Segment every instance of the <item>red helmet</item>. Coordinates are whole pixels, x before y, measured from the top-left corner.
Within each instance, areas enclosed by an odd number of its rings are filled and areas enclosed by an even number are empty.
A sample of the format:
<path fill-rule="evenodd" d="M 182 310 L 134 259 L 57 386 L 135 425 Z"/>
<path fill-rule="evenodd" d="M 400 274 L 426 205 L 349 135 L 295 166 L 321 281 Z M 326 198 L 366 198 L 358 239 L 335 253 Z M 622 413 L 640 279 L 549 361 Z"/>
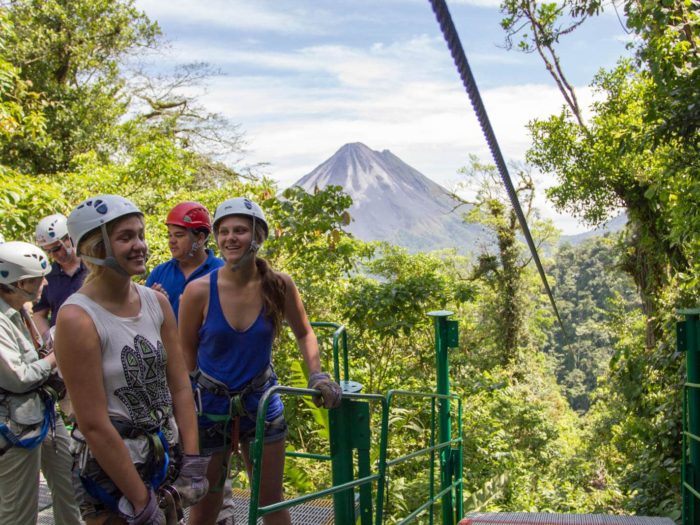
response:
<path fill-rule="evenodd" d="M 169 213 L 165 222 L 166 225 L 173 225 L 195 230 L 204 229 L 210 234 L 212 229 L 210 216 L 206 208 L 198 202 L 186 201 L 175 206 Z"/>

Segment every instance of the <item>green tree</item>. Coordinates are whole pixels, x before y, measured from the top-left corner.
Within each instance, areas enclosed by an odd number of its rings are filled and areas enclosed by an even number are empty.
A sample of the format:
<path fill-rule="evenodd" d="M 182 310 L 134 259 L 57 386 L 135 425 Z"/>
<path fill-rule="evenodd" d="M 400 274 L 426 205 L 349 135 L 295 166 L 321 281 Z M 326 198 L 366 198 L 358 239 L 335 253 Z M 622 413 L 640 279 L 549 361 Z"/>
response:
<path fill-rule="evenodd" d="M 4 58 L 7 54 L 10 45 L 14 35 L 12 26 L 4 11 L 0 9 L 0 140 L 4 142 L 12 140 L 18 140 L 23 137 L 39 142 L 43 140 L 45 123 L 42 111 L 42 100 L 40 94 L 32 90 L 31 82 L 22 79 L 20 69 Z M 4 168 L 0 164 L 0 169 Z"/>
<path fill-rule="evenodd" d="M 558 208 L 568 210 L 592 224 L 599 224 L 622 207 L 629 218 L 621 251 L 621 267 L 633 277 L 641 298 L 642 316 L 624 306 L 609 330 L 622 336 L 614 343 L 615 353 L 604 386 L 598 389 L 592 409 L 595 436 L 616 436 L 603 446 L 601 478 L 617 486 L 629 511 L 676 516 L 679 505 L 677 490 L 678 456 L 679 359 L 670 350 L 674 345 L 673 310 L 679 306 L 697 302 L 699 229 L 698 125 L 697 110 L 700 94 L 697 89 L 699 28 L 697 5 L 685 0 L 653 2 L 623 1 L 627 25 L 638 37 L 631 45 L 635 52 L 634 61 L 622 61 L 612 70 L 599 73 L 593 84 L 601 96 L 592 107 L 593 116 L 583 123 L 571 106 L 547 120 L 532 123 L 533 144 L 527 159 L 541 170 L 557 175 L 559 184 L 548 192 Z M 567 7 L 570 14 L 596 14 L 602 3 L 592 0 L 569 0 L 556 3 Z M 538 23 L 538 12 L 527 23 Z M 544 20 L 551 26 L 560 19 Z"/>
<path fill-rule="evenodd" d="M 481 253 L 471 276 L 472 280 L 479 279 L 491 289 L 494 308 L 485 315 L 493 324 L 499 363 L 505 364 L 517 358 L 518 352 L 529 344 L 526 326 L 528 295 L 525 272 L 529 259 L 518 236 L 520 232 L 519 222 L 515 211 L 510 204 L 495 167 L 480 162 L 473 154 L 469 166 L 460 171 L 469 179 L 463 184 L 476 192 L 473 201 L 463 201 L 473 206 L 465 216 L 466 221 L 482 224 L 492 233 L 495 241 L 495 249 Z M 551 223 L 537 219 L 537 213 L 533 205 L 535 189 L 529 170 L 515 166 L 517 180 L 515 189 L 526 217 L 530 222 L 539 247 L 557 237 Z"/>
<path fill-rule="evenodd" d="M 687 225 L 688 212 L 695 219 L 697 172 L 697 125 L 693 124 L 700 94 L 689 87 L 697 76 L 698 13 L 685 0 L 673 0 L 668 2 L 624 2 L 629 27 L 641 37 L 636 45 L 636 63 L 622 62 L 612 71 L 599 73 L 593 85 L 604 97 L 593 106 L 594 117 L 585 123 L 580 110 L 566 90 L 562 90 L 567 107 L 560 115 L 530 124 L 534 142 L 527 159 L 541 170 L 556 174 L 560 183 L 548 193 L 558 208 L 572 212 L 591 224 L 598 225 L 623 206 L 629 216 L 625 267 L 639 287 L 643 308 L 648 320 L 646 345 L 652 347 L 660 336 L 659 309 L 664 289 L 677 274 L 686 272 L 696 264 L 696 237 L 686 233 L 698 224 Z M 572 31 L 586 18 L 601 12 L 603 5 L 597 0 L 569 0 L 540 4 L 533 0 L 514 0 L 503 3 L 504 23 L 509 39 L 518 34 L 521 39 L 520 48 L 526 50 L 546 46 L 553 51 L 561 36 Z M 681 125 L 676 116 L 681 108 L 688 108 L 690 118 Z M 687 200 L 677 198 L 680 189 L 686 192 Z M 660 108 L 669 109 L 669 115 L 661 114 Z M 565 22 L 567 16 L 574 20 L 570 25 Z M 553 71 L 544 56 L 547 69 Z"/>
<path fill-rule="evenodd" d="M 20 136 L 11 141 L 0 141 L 0 162 L 26 173 L 54 173 L 69 170 L 74 156 L 92 151 L 106 162 L 114 152 L 118 142 L 117 123 L 127 110 L 128 100 L 123 91 L 124 82 L 120 72 L 120 64 L 131 53 L 154 45 L 159 31 L 158 26 L 136 9 L 131 1 L 94 0 L 77 2 L 61 0 L 15 0 L 2 2 L 0 8 L 11 25 L 3 57 L 20 71 L 22 79 L 43 97 L 41 110 L 46 134 L 43 141 L 34 141 L 28 136 Z"/>
<path fill-rule="evenodd" d="M 553 287 L 562 319 L 568 331 L 562 331 L 555 325 L 549 335 L 546 351 L 555 357 L 557 364 L 557 381 L 564 386 L 566 395 L 575 411 L 585 412 L 590 407 L 590 397 L 597 387 L 598 378 L 606 375 L 618 335 L 610 329 L 607 311 L 613 305 L 626 305 L 627 311 L 631 312 L 638 307 L 636 290 L 629 276 L 619 267 L 618 242 L 616 234 L 591 238 L 576 246 L 566 244 L 560 247 L 556 253 L 550 271 L 554 281 Z"/>

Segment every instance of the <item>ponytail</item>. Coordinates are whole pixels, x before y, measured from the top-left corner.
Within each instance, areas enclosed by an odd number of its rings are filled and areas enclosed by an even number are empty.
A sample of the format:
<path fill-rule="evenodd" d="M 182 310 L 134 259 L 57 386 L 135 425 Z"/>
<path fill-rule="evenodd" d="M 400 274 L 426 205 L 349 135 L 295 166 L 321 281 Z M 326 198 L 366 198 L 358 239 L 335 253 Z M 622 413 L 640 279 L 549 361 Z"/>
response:
<path fill-rule="evenodd" d="M 263 306 L 265 314 L 273 324 L 273 330 L 274 336 L 279 335 L 284 317 L 286 290 L 286 286 L 283 280 L 269 265 L 263 258 L 256 257 L 255 262 L 262 284 Z"/>

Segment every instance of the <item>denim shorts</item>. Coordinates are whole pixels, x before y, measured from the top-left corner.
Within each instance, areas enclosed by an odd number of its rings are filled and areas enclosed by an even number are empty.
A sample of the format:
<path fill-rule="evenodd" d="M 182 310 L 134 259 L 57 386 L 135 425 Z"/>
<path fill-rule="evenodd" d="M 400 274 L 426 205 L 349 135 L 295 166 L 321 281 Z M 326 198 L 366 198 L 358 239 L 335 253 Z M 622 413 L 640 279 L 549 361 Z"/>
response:
<path fill-rule="evenodd" d="M 203 456 L 221 452 L 230 447 L 231 433 L 233 422 L 229 421 L 226 425 L 226 436 L 224 433 L 224 424 L 220 423 L 204 428 L 200 424 L 199 431 L 199 436 L 200 452 Z M 283 414 L 270 421 L 265 421 L 264 440 L 265 444 L 277 442 L 286 438 L 288 431 L 288 426 Z M 238 437 L 240 443 L 249 443 L 255 439 L 255 423 L 249 418 L 244 416 L 240 418 L 240 425 Z"/>

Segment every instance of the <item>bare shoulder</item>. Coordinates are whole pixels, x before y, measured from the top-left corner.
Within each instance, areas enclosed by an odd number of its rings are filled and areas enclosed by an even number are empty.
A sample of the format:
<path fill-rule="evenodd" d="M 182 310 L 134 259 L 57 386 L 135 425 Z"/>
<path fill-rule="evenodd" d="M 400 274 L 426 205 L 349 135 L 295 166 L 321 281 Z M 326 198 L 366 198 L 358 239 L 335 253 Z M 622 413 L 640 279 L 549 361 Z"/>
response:
<path fill-rule="evenodd" d="M 64 355 L 64 349 L 71 349 L 66 353 L 74 356 L 83 355 L 85 351 L 100 345 L 100 337 L 96 326 L 91 316 L 79 306 L 71 304 L 61 306 L 57 317 L 54 347 L 58 358 Z"/>
<path fill-rule="evenodd" d="M 194 280 L 187 284 L 183 293 L 184 294 L 189 297 L 196 298 L 200 298 L 208 296 L 209 292 L 210 282 L 210 273 Z"/>
<path fill-rule="evenodd" d="M 279 271 L 273 271 L 274 275 L 284 283 L 287 287 L 291 286 L 295 286 L 295 284 L 291 276 L 283 272 Z"/>
<path fill-rule="evenodd" d="M 57 326 L 62 328 L 65 330 L 83 330 L 87 329 L 95 331 L 94 323 L 91 317 L 84 309 L 77 305 L 71 304 L 66 304 L 60 308 L 57 318 Z"/>
<path fill-rule="evenodd" d="M 167 306 L 165 305 L 170 306 L 170 304 L 168 299 L 165 295 L 165 294 L 159 291 L 154 289 L 149 289 L 155 293 L 156 297 L 161 308 L 165 308 Z"/>

